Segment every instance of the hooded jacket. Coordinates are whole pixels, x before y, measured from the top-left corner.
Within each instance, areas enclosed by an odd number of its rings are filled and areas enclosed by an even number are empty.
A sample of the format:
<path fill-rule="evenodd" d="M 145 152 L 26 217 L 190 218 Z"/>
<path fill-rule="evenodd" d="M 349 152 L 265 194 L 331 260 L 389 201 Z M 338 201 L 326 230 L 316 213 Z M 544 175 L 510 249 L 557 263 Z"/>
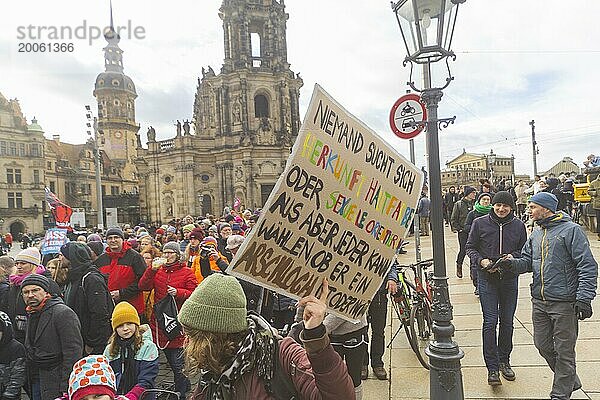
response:
<path fill-rule="evenodd" d="M 144 300 L 142 292 L 138 289 L 138 282 L 146 269 L 146 265 L 142 256 L 136 251 L 132 249 L 128 242 L 124 242 L 120 253 L 116 253 L 107 248 L 105 253 L 99 256 L 96 261 L 96 265 L 102 273 L 108 275 L 108 285 L 109 291 L 119 290 L 120 297 L 120 301 L 127 301 L 135 307 L 139 314 L 144 313 Z"/>
<path fill-rule="evenodd" d="M 155 387 L 155 380 L 159 372 L 159 358 L 158 350 L 152 339 L 152 334 L 149 325 L 141 325 L 140 330 L 142 333 L 142 343 L 140 348 L 135 355 L 134 358 L 137 364 L 138 377 L 136 386 L 146 389 L 151 389 Z M 107 357 L 116 377 L 116 384 L 118 388 L 123 372 L 123 361 L 121 360 L 120 353 L 112 357 L 107 346 L 104 352 L 104 356 Z"/>
<path fill-rule="evenodd" d="M 21 389 L 25 383 L 26 375 L 26 356 L 24 346 L 14 338 L 11 321 L 7 314 L 0 312 L 0 331 L 3 335 L 0 339 L 0 399 L 19 399 L 21 394 Z"/>
<path fill-rule="evenodd" d="M 154 290 L 154 294 L 155 304 L 159 302 L 165 297 L 169 295 L 167 286 L 171 286 L 177 289 L 175 300 L 178 312 L 186 299 L 187 300 L 197 286 L 197 281 L 191 269 L 178 262 L 171 265 L 165 265 L 156 270 L 148 268 L 140 280 L 139 285 L 140 289 L 148 291 Z M 157 325 L 153 311 L 151 322 L 151 327 L 155 342 L 161 349 L 166 348 L 183 348 L 184 338 L 182 334 L 173 340 L 169 341 Z"/>
<path fill-rule="evenodd" d="M 470 201 L 463 197 L 462 199 L 455 203 L 453 209 L 451 213 L 451 219 L 450 223 L 453 232 L 460 232 L 464 230 L 466 220 L 468 213 L 472 210 L 474 205 L 474 201 Z"/>
<path fill-rule="evenodd" d="M 539 222 L 523 248 L 521 253 L 522 257 L 511 261 L 512 267 L 517 273 L 533 272 L 533 281 L 530 287 L 532 297 L 541 300 L 574 302 L 579 300 L 590 304 L 596 295 L 598 272 L 598 265 L 591 252 L 589 242 L 585 234 L 579 225 L 574 223 L 568 215 L 562 212 L 558 213 Z"/>
<path fill-rule="evenodd" d="M 76 242 L 70 242 L 69 251 L 69 257 L 70 265 L 67 277 L 68 282 L 65 291 L 65 302 L 77 315 L 81 324 L 81 333 L 84 341 L 84 345 L 92 348 L 92 354 L 101 354 L 112 332 L 111 317 L 114 306 L 108 288 L 107 279 L 92 263 L 90 251 L 87 245 Z"/>

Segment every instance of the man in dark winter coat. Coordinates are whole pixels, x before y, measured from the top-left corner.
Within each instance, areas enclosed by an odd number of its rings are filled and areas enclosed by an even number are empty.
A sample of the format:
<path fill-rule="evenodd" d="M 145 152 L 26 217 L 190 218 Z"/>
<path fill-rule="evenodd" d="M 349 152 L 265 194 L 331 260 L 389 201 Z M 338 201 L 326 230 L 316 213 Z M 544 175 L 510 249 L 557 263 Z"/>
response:
<path fill-rule="evenodd" d="M 145 305 L 142 291 L 139 290 L 138 283 L 146 268 L 146 264 L 142 256 L 136 251 L 132 249 L 129 243 L 124 241 L 124 233 L 120 228 L 116 227 L 107 229 L 106 238 L 108 247 L 104 253 L 98 257 L 95 264 L 102 273 L 108 275 L 108 286 L 112 297 L 115 302 L 123 301 L 127 301 L 133 305 L 140 315 L 143 314 Z"/>
<path fill-rule="evenodd" d="M 592 317 L 592 301 L 596 295 L 598 274 L 598 265 L 591 252 L 587 236 L 579 225 L 573 222 L 567 214 L 557 210 L 558 200 L 554 195 L 546 192 L 540 192 L 529 198 L 529 208 L 531 215 L 537 226 L 527 241 L 521 252 L 522 256 L 511 261 L 509 266 L 517 273 L 533 272 L 533 281 L 531 285 L 533 333 L 535 346 L 554 373 L 551 399 L 569 399 L 573 391 L 581 389 L 581 383 L 576 373 L 575 347 L 578 334 L 578 321 Z"/>
<path fill-rule="evenodd" d="M 50 400 L 60 397 L 67 392 L 69 376 L 76 361 L 80 359 L 83 353 L 83 342 L 80 329 L 80 324 L 76 314 L 60 298 L 52 297 L 49 293 L 50 282 L 45 276 L 33 274 L 26 277 L 21 285 L 23 297 L 27 305 L 27 311 L 29 315 L 27 326 L 25 344 L 27 356 L 27 365 L 32 396 L 32 400 Z"/>
<path fill-rule="evenodd" d="M 26 356 L 24 346 L 13 337 L 12 323 L 8 315 L 0 311 L 0 399 L 20 399 L 21 395 L 21 391 L 26 379 Z"/>
<path fill-rule="evenodd" d="M 454 205 L 459 199 L 457 191 L 456 193 L 456 189 L 454 186 L 450 186 L 448 191 L 449 192 L 445 194 L 444 199 L 444 204 L 446 211 L 445 216 L 444 216 L 447 224 L 451 223 L 450 222 L 451 216 L 454 206 Z"/>
<path fill-rule="evenodd" d="M 27 318 L 26 305 L 21 293 L 22 283 L 25 278 L 31 274 L 35 274 L 44 275 L 49 281 L 49 293 L 53 296 L 60 296 L 61 292 L 59 287 L 51 278 L 50 272 L 44 268 L 41 262 L 41 256 L 36 247 L 30 247 L 18 253 L 15 259 L 16 272 L 9 278 L 10 284 L 8 290 L 1 300 L 0 306 L 0 310 L 9 315 L 13 324 L 13 330 L 14 336 L 19 342 L 24 343 L 27 323 Z"/>
<path fill-rule="evenodd" d="M 463 198 L 454 205 L 451 216 L 451 226 L 452 232 L 456 232 L 458 237 L 459 249 L 456 261 L 456 273 L 457 277 L 462 278 L 462 268 L 465 256 L 466 256 L 466 243 L 468 238 L 469 232 L 464 229 L 467 216 L 469 212 L 473 209 L 474 203 L 477 193 L 475 188 L 465 185 Z"/>
<path fill-rule="evenodd" d="M 59 257 L 63 266 L 68 268 L 67 279 L 64 296 L 64 301 L 77 315 L 81 324 L 81 331 L 84 342 L 85 354 L 102 354 L 112 332 L 111 321 L 113 302 L 108 289 L 107 280 L 92 263 L 92 255 L 88 245 L 80 242 L 69 242 L 61 247 Z"/>
<path fill-rule="evenodd" d="M 510 193 L 506 191 L 500 191 L 495 194 L 492 201 L 493 205 L 491 211 L 486 215 L 475 219 L 471 228 L 466 247 L 467 253 L 473 264 L 480 266 L 478 273 L 478 289 L 483 315 L 483 353 L 488 373 L 488 385 L 501 385 L 500 374 L 506 379 L 511 381 L 515 379 L 515 374 L 510 365 L 510 355 L 513 345 L 513 320 L 517 305 L 518 289 L 518 275 L 510 272 L 504 273 L 490 266 L 502 256 L 508 254 L 519 257 L 521 250 L 527 239 L 526 229 L 524 223 L 514 216 L 515 203 Z M 498 320 L 500 324 L 497 333 Z"/>

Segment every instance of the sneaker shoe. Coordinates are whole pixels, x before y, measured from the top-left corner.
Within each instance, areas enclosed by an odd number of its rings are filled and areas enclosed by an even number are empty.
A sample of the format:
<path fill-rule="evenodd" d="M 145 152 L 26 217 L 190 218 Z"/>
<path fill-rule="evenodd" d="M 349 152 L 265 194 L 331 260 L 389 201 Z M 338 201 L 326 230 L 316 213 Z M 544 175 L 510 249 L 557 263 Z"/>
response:
<path fill-rule="evenodd" d="M 363 365 L 361 369 L 361 379 L 364 380 L 368 379 L 369 373 L 369 369 L 368 365 Z"/>
<path fill-rule="evenodd" d="M 488 374 L 488 384 L 492 386 L 497 386 L 502 385 L 502 383 L 500 379 L 499 372 L 497 371 L 489 371 Z"/>
<path fill-rule="evenodd" d="M 456 275 L 458 278 L 462 278 L 463 277 L 462 266 L 463 265 L 457 265 L 456 268 Z"/>
<path fill-rule="evenodd" d="M 387 380 L 387 373 L 383 366 L 379 367 L 373 367 L 373 371 L 375 376 L 380 380 Z"/>
<path fill-rule="evenodd" d="M 500 363 L 499 368 L 502 375 L 506 380 L 510 381 L 514 381 L 516 377 L 515 373 L 512 369 L 510 365 L 507 363 Z"/>

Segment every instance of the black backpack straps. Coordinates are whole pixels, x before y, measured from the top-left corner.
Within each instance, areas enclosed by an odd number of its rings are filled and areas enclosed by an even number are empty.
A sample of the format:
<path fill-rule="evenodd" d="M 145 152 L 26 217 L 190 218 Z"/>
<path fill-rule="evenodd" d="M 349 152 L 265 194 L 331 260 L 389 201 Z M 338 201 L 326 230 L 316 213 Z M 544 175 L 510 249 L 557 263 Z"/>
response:
<path fill-rule="evenodd" d="M 281 341 L 282 339 L 275 340 L 275 357 L 276 359 L 274 365 L 273 377 L 270 384 L 264 383 L 268 393 L 278 400 L 297 400 L 299 397 L 293 382 L 291 376 L 287 374 L 280 362 L 279 354 Z M 295 368 L 295 365 L 290 365 L 291 373 L 293 376 Z"/>

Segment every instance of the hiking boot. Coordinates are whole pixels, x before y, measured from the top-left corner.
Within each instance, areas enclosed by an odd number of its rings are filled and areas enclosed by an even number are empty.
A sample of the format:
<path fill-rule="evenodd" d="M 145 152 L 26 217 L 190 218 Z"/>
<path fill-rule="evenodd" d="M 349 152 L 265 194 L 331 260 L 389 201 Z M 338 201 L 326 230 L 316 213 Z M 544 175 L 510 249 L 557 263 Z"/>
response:
<path fill-rule="evenodd" d="M 368 379 L 369 373 L 369 369 L 368 365 L 363 365 L 361 369 L 361 379 L 364 380 Z"/>
<path fill-rule="evenodd" d="M 381 367 L 373 367 L 373 371 L 375 376 L 380 380 L 387 380 L 387 373 L 383 366 L 379 366 Z"/>
<path fill-rule="evenodd" d="M 502 385 L 502 383 L 500 379 L 499 372 L 497 371 L 489 371 L 488 374 L 488 384 L 492 386 L 495 386 Z"/>
<path fill-rule="evenodd" d="M 462 266 L 457 264 L 456 269 L 456 275 L 458 278 L 462 278 L 463 277 Z"/>
<path fill-rule="evenodd" d="M 506 380 L 510 381 L 514 381 L 516 377 L 515 373 L 512 369 L 510 365 L 507 363 L 500 363 L 499 366 L 500 371 L 502 375 Z"/>

